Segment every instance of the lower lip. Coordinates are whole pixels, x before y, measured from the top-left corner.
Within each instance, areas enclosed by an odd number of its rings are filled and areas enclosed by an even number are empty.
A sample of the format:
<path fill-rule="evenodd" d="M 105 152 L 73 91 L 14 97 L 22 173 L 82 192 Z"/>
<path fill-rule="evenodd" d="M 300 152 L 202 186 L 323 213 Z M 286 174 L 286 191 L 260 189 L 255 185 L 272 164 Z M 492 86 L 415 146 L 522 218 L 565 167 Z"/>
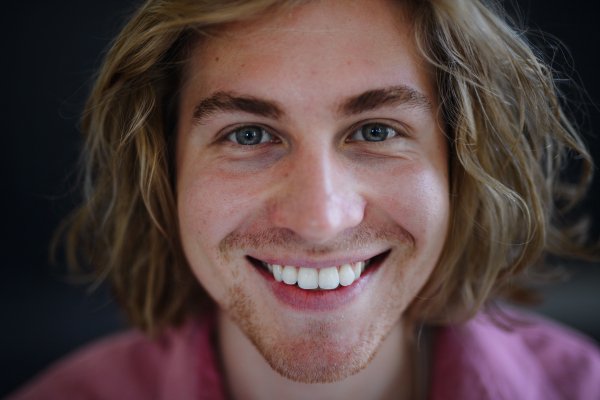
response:
<path fill-rule="evenodd" d="M 297 310 L 313 312 L 317 311 L 329 311 L 339 309 L 351 303 L 355 299 L 365 290 L 371 279 L 372 274 L 380 267 L 384 260 L 379 260 L 379 262 L 371 264 L 361 275 L 360 279 L 348 286 L 341 286 L 333 290 L 325 290 L 317 291 L 301 289 L 295 285 L 289 285 L 282 282 L 277 282 L 271 273 L 260 267 L 255 267 L 258 271 L 265 279 L 270 289 L 279 300 L 286 305 Z"/>

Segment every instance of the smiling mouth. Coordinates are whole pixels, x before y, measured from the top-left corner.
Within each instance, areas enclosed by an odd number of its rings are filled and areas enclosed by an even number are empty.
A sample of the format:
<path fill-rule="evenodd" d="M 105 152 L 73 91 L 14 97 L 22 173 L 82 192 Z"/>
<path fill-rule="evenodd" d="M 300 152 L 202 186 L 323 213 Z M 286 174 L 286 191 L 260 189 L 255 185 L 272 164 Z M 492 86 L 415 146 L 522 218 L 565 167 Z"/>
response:
<path fill-rule="evenodd" d="M 296 286 L 301 289 L 315 291 L 328 291 L 337 289 L 344 286 L 350 286 L 360 278 L 364 271 L 375 264 L 379 265 L 386 257 L 389 253 L 389 250 L 367 260 L 338 266 L 318 269 L 312 268 L 297 267 L 289 265 L 285 265 L 270 264 L 248 256 L 248 259 L 256 266 L 267 270 L 277 282 L 284 284 Z"/>

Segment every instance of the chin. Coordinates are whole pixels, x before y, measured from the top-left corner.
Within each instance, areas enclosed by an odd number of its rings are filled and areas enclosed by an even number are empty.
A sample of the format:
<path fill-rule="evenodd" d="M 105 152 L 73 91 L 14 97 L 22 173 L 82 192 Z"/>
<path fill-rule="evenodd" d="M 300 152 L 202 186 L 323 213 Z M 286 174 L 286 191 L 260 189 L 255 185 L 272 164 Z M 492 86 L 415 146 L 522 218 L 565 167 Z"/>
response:
<path fill-rule="evenodd" d="M 380 313 L 377 319 L 370 321 L 354 320 L 343 315 L 362 315 L 355 312 L 349 312 L 327 318 L 320 317 L 316 318 L 309 317 L 293 320 L 280 319 L 270 320 L 271 315 L 258 315 L 256 304 L 239 289 L 232 289 L 236 293 L 226 312 L 249 339 L 274 371 L 286 378 L 301 383 L 331 383 L 341 381 L 363 370 L 375 356 L 379 348 L 392 328 L 400 319 L 400 315 L 391 315 L 385 312 Z"/>
<path fill-rule="evenodd" d="M 348 377 L 357 373 L 366 367 L 375 354 L 377 348 L 371 348 L 370 344 L 364 344 L 358 347 L 340 346 L 336 347 L 336 340 L 298 340 L 297 342 L 286 345 L 275 345 L 267 343 L 258 343 L 257 347 L 273 370 L 285 377 L 294 381 L 304 383 L 331 383 L 341 381 Z"/>

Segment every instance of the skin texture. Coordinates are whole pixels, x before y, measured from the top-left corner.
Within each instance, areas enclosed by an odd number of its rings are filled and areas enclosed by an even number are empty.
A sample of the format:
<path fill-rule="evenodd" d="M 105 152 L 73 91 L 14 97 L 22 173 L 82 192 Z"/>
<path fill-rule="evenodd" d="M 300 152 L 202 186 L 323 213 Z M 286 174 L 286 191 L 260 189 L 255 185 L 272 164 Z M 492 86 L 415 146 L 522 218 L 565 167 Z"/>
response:
<path fill-rule="evenodd" d="M 183 249 L 195 275 L 220 307 L 219 337 L 225 373 L 236 398 L 292 397 L 300 388 L 347 398 L 385 398 L 393 388 L 400 397 L 410 395 L 410 361 L 406 356 L 402 314 L 426 282 L 436 264 L 445 241 L 449 216 L 447 143 L 438 106 L 435 81 L 413 46 L 410 20 L 404 12 L 381 0 L 311 2 L 274 16 L 227 26 L 222 34 L 195 44 L 182 91 L 176 152 L 178 212 Z M 369 258 L 386 251 L 390 252 L 352 302 L 328 311 L 301 310 L 282 303 L 272 292 L 265 278 L 247 258 L 339 265 L 336 260 Z M 429 101 L 396 101 L 348 115 L 342 106 L 366 91 L 401 87 Z M 268 101 L 277 106 L 280 112 L 223 110 L 218 107 L 196 109 L 199 103 L 218 93 Z M 245 125 L 258 126 L 271 134 L 264 143 L 248 146 L 232 143 L 230 133 Z M 389 125 L 399 134 L 382 142 L 367 142 L 354 132 L 368 122 Z M 261 376 L 271 379 L 261 386 Z M 281 375 L 270 375 L 270 367 Z M 305 385 L 320 382 L 328 385 Z M 402 388 L 392 386 L 401 381 Z"/>

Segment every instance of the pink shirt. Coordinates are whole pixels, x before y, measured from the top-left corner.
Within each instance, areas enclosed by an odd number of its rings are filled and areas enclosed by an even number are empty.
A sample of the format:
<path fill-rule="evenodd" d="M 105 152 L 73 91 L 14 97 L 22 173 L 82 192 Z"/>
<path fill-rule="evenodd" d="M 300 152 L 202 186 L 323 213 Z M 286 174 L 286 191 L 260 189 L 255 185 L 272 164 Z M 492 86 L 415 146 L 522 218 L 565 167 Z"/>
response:
<path fill-rule="evenodd" d="M 509 331 L 499 328 L 482 315 L 464 325 L 438 329 L 434 336 L 434 350 L 431 380 L 430 400 L 454 399 L 471 400 L 516 400 L 520 399 L 537 400 L 570 399 L 600 400 L 600 351 L 594 342 L 567 328 L 536 317 L 520 317 L 531 322 L 528 326 L 518 326 Z M 168 400 L 205 399 L 218 400 L 227 398 L 224 383 L 219 370 L 213 343 L 214 315 L 208 315 L 199 321 L 189 323 L 179 330 L 169 329 L 159 339 L 152 341 L 139 332 L 132 331 L 114 336 L 95 343 L 64 359 L 8 398 L 12 400 L 55 399 L 125 399 L 130 400 L 145 399 Z"/>
<path fill-rule="evenodd" d="M 444 328 L 437 332 L 435 339 L 431 394 L 430 400 L 454 399 L 475 400 L 514 400 L 521 399 L 533 400 L 578 399 L 600 400 L 600 350 L 592 340 L 566 327 L 530 314 L 511 314 L 530 323 L 526 326 L 518 325 L 509 332 L 495 325 L 486 317 L 481 315 L 462 326 Z"/>

